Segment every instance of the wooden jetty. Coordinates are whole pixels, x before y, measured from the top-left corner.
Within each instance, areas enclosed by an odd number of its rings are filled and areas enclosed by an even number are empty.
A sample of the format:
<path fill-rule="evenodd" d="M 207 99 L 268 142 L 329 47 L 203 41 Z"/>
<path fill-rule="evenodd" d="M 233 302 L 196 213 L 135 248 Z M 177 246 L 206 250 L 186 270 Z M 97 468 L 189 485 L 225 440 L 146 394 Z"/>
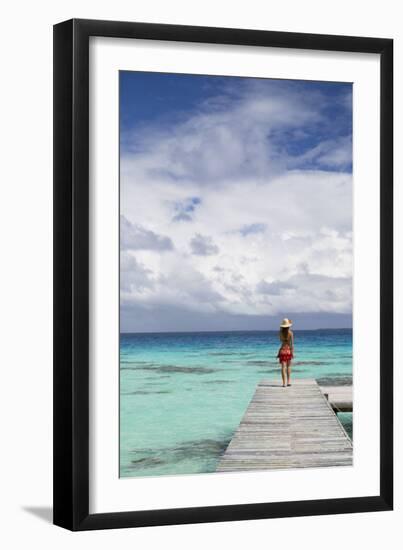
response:
<path fill-rule="evenodd" d="M 320 386 L 323 393 L 328 400 L 330 404 L 335 412 L 353 412 L 352 386 L 350 385 L 348 386 Z"/>
<path fill-rule="evenodd" d="M 234 435 L 217 467 L 217 472 L 238 471 L 346 466 L 352 465 L 352 443 L 333 410 L 332 406 L 314 379 L 294 379 L 290 387 L 283 388 L 278 380 L 262 380 L 257 387 L 256 391 Z"/>

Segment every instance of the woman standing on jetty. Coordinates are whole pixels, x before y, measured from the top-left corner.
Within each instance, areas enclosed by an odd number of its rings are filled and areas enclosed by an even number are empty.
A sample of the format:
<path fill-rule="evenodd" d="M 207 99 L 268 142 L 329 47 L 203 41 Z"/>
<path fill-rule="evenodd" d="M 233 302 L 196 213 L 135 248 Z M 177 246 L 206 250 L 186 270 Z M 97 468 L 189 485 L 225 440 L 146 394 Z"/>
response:
<path fill-rule="evenodd" d="M 291 361 L 294 355 L 294 337 L 293 333 L 290 328 L 292 324 L 291 320 L 285 318 L 280 325 L 280 331 L 279 336 L 281 343 L 277 356 L 281 365 L 282 375 L 283 387 L 286 387 L 286 383 L 287 381 L 287 386 L 291 386 L 290 380 L 291 372 Z"/>

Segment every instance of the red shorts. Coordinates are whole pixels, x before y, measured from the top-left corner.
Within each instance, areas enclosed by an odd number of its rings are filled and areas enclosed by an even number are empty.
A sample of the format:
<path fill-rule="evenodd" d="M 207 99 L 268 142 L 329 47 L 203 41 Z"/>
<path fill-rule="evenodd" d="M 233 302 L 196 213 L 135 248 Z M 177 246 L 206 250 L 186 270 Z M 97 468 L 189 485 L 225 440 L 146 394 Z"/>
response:
<path fill-rule="evenodd" d="M 280 363 L 287 362 L 291 361 L 293 357 L 293 354 L 290 347 L 287 345 L 281 348 L 278 355 L 279 361 Z"/>

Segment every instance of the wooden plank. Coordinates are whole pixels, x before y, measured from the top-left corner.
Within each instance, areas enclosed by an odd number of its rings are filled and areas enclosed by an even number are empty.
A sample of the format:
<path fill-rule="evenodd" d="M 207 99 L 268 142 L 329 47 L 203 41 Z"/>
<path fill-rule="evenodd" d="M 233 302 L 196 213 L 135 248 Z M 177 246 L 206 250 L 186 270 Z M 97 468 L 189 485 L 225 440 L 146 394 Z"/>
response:
<path fill-rule="evenodd" d="M 352 443 L 334 412 L 331 405 L 314 379 L 294 380 L 290 387 L 283 388 L 277 380 L 261 380 L 238 428 L 220 461 L 217 468 L 218 472 L 231 471 L 326 467 L 335 466 L 352 466 Z"/>
<path fill-rule="evenodd" d="M 350 385 L 348 386 L 320 386 L 321 391 L 327 398 L 333 409 L 337 412 L 353 412 L 353 393 L 352 386 Z"/>

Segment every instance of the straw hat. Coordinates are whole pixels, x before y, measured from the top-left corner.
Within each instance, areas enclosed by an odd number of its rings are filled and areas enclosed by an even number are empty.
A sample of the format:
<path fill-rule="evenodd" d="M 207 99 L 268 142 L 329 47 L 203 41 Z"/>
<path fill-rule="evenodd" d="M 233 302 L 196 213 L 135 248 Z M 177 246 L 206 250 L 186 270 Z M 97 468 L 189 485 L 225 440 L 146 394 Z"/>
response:
<path fill-rule="evenodd" d="M 285 317 L 282 321 L 282 323 L 280 325 L 281 328 L 286 328 L 292 326 L 292 324 L 291 320 L 290 320 L 286 318 Z"/>

